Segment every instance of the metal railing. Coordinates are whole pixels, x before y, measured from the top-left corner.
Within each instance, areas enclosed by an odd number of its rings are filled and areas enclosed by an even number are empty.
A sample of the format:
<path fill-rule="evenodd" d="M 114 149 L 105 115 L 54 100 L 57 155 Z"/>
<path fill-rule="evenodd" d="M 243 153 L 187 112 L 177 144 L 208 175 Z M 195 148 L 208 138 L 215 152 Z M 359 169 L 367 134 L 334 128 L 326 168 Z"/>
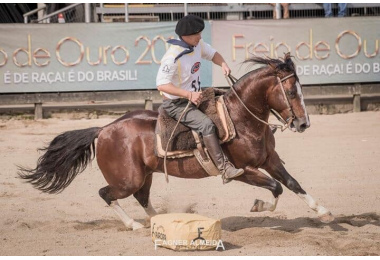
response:
<path fill-rule="evenodd" d="M 77 4 L 72 4 L 68 6 L 43 16 L 39 18 L 35 14 L 42 10 L 46 11 L 47 7 L 46 5 L 36 9 L 24 14 L 24 23 L 30 23 L 28 22 L 37 23 L 48 23 L 71 22 L 84 22 L 88 23 L 91 22 L 91 4 L 85 3 L 75 3 Z M 63 20 L 59 20 L 60 17 Z"/>
<path fill-rule="evenodd" d="M 209 4 L 196 3 L 174 4 L 167 3 L 163 4 L 104 4 L 76 3 L 41 17 L 37 17 L 37 13 L 42 10 L 46 10 L 46 5 L 24 14 L 24 22 L 53 23 L 58 22 L 58 16 L 61 12 L 66 22 L 116 22 L 177 21 L 187 14 L 195 14 L 207 20 L 236 20 L 259 19 L 281 19 L 285 11 L 279 5 L 273 6 L 269 4 L 251 3 L 238 4 L 233 3 Z M 322 4 L 306 3 L 293 3 L 288 6 L 290 19 L 299 18 L 313 18 L 324 17 L 324 10 Z M 380 16 L 380 3 L 349 3 L 347 6 L 347 16 Z M 335 15 L 338 10 L 338 6 L 333 3 L 332 10 Z M 276 7 L 279 11 L 275 13 Z"/>
<path fill-rule="evenodd" d="M 145 21 L 176 21 L 183 17 L 186 13 L 195 14 L 207 20 L 235 20 L 258 19 L 275 19 L 274 12 L 276 7 L 269 4 L 246 3 L 244 4 L 202 4 L 198 3 L 194 4 L 187 4 L 100 4 L 95 8 L 101 22 L 113 22 L 124 21 L 126 6 L 128 11 L 127 16 L 135 18 L 127 20 L 130 22 L 139 21 L 138 16 L 143 17 Z M 306 3 L 293 3 L 288 6 L 290 19 L 299 18 L 316 18 L 325 16 L 322 4 Z M 347 6 L 347 16 L 380 16 L 380 3 L 349 3 Z M 281 12 L 277 12 L 277 19 L 282 18 L 284 13 L 283 8 L 280 7 Z M 332 7 L 334 15 L 338 10 L 338 6 L 334 3 Z"/>
<path fill-rule="evenodd" d="M 30 19 L 30 16 L 31 18 L 33 14 L 34 15 L 40 11 L 42 10 L 46 10 L 46 5 L 44 4 L 45 5 L 36 9 L 26 13 L 23 15 L 24 19 L 24 23 L 28 23 Z"/>
<path fill-rule="evenodd" d="M 48 111 L 52 110 L 57 111 L 97 111 L 101 113 L 110 112 L 124 113 L 131 110 L 142 109 L 157 110 L 162 103 L 162 97 L 158 90 L 146 90 L 144 91 L 110 91 L 102 92 L 98 91 L 88 92 L 36 93 L 18 94 L 6 94 L 0 95 L 0 115 L 16 115 L 19 113 L 34 113 L 35 119 L 40 119 L 47 116 Z M 304 98 L 309 114 L 323 114 L 344 113 L 350 111 L 354 112 L 380 110 L 380 85 L 376 83 L 371 84 L 353 84 L 318 86 L 309 86 L 303 89 Z"/>

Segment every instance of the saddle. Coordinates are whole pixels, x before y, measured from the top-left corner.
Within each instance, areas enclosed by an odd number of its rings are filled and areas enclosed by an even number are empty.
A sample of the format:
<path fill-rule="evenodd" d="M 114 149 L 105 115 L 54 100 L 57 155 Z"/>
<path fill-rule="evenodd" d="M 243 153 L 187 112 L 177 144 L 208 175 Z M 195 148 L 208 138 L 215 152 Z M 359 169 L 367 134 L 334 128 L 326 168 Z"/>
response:
<path fill-rule="evenodd" d="M 216 127 L 216 133 L 222 143 L 232 140 L 236 135 L 235 129 L 224 102 L 223 95 L 227 92 L 223 90 L 214 88 L 207 88 L 203 93 L 201 102 L 198 108 L 212 120 Z M 180 123 L 175 130 L 173 137 L 169 144 L 168 149 L 167 158 L 180 158 L 190 156 L 196 156 L 198 160 L 201 164 L 207 161 L 212 163 L 207 154 L 207 150 L 204 150 L 201 139 L 197 133 Z M 167 115 L 166 111 L 161 106 L 158 110 L 159 114 L 155 131 L 156 139 L 155 152 L 158 157 L 163 158 L 165 155 L 165 150 L 170 137 L 177 122 L 176 120 Z"/>

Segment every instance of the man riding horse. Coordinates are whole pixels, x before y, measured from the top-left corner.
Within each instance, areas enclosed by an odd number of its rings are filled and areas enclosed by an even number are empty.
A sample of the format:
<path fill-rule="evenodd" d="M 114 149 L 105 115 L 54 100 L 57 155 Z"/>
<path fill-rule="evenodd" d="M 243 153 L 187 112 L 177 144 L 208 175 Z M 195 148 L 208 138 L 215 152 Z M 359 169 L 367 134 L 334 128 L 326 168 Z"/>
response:
<path fill-rule="evenodd" d="M 162 93 L 164 97 L 162 108 L 167 112 L 169 116 L 177 120 L 197 133 L 202 135 L 204 143 L 209 153 L 212 160 L 219 170 L 222 176 L 223 183 L 228 183 L 231 179 L 239 176 L 244 173 L 244 169 L 237 169 L 229 162 L 220 145 L 216 132 L 215 126 L 211 119 L 197 108 L 202 98 L 202 93 L 200 90 L 200 75 L 201 59 L 211 60 L 214 64 L 221 66 L 223 73 L 227 76 L 231 71 L 224 59 L 216 50 L 202 40 L 201 34 L 205 26 L 203 19 L 194 15 L 187 15 L 177 22 L 175 31 L 178 35 L 180 40 L 173 39 L 168 41 L 171 45 L 161 61 L 161 65 L 158 72 L 156 81 L 157 87 Z M 188 107 L 188 102 L 191 102 Z"/>
<path fill-rule="evenodd" d="M 163 109 L 171 116 L 178 119 L 185 106 L 190 108 L 184 112 L 183 122 L 203 135 L 204 142 L 213 160 L 227 181 L 231 179 L 269 190 L 273 196 L 271 201 L 256 200 L 250 212 L 275 211 L 280 196 L 283 192 L 282 184 L 296 194 L 313 210 L 317 213 L 320 220 L 325 223 L 329 223 L 335 219 L 330 211 L 321 205 L 309 194 L 305 191 L 297 181 L 285 168 L 275 148 L 275 140 L 268 121 L 271 110 L 275 111 L 278 119 L 284 123 L 283 130 L 287 128 L 301 133 L 311 126 L 296 68 L 289 53 L 282 59 L 254 57 L 244 62 L 265 65 L 249 72 L 236 81 L 229 91 L 223 94 L 223 101 L 229 114 L 237 135 L 231 140 L 222 144 L 223 152 L 215 135 L 215 127 L 208 118 L 197 109 L 202 95 L 199 84 L 199 71 L 201 58 L 207 59 L 222 67 L 223 73 L 228 74 L 230 70 L 222 57 L 213 49 L 201 40 L 201 33 L 204 27 L 203 19 L 192 16 L 187 16 L 177 23 L 176 31 L 182 40 L 171 40 L 172 45 L 164 57 L 157 78 L 157 88 L 163 92 L 165 99 Z M 156 155 L 155 146 L 157 140 L 156 129 L 159 124 L 159 112 L 150 110 L 139 110 L 129 112 L 105 126 L 68 131 L 56 136 L 44 150 L 35 168 L 19 167 L 19 176 L 41 191 L 49 193 L 60 193 L 83 171 L 96 155 L 97 163 L 107 183 L 99 192 L 100 197 L 112 208 L 128 229 L 138 229 L 144 227 L 122 209 L 117 201 L 133 195 L 150 217 L 157 214 L 150 200 L 150 191 L 153 180 L 153 174 L 164 172 L 166 160 Z M 167 175 L 193 180 L 211 177 L 195 156 L 173 158 L 167 162 Z M 227 162 L 224 152 L 229 156 L 229 160 L 242 169 L 237 169 Z M 206 96 L 207 90 L 202 93 Z"/>

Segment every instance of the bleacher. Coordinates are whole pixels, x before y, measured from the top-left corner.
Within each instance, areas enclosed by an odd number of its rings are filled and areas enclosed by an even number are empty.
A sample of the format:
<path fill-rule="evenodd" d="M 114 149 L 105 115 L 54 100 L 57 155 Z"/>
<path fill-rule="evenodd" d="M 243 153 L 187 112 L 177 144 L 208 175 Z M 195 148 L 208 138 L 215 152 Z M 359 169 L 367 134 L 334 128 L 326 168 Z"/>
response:
<path fill-rule="evenodd" d="M 91 10 L 88 13 L 89 17 L 88 22 L 146 22 L 169 21 L 177 21 L 186 13 L 196 14 L 207 20 L 237 20 L 260 19 L 273 19 L 273 8 L 270 4 L 256 3 L 246 3 L 242 4 L 232 3 L 192 3 L 186 4 L 180 3 L 176 4 L 164 3 L 153 3 L 129 4 L 127 5 L 118 3 L 110 4 L 96 3 L 98 4 L 87 4 Z M 0 23 L 45 22 L 41 17 L 38 17 L 37 4 L 0 4 Z M 324 10 L 322 4 L 310 3 L 293 3 L 289 5 L 290 19 L 324 17 Z M 380 3 L 347 3 L 347 16 L 380 16 Z M 76 4 L 76 6 L 72 5 L 72 10 L 67 9 L 62 12 L 66 22 L 85 22 L 85 11 L 84 4 Z M 51 23 L 58 22 L 57 14 L 50 16 L 48 15 L 59 12 L 60 4 L 47 4 L 42 15 Z M 337 4 L 333 4 L 333 11 L 335 15 L 338 10 Z"/>
<path fill-rule="evenodd" d="M 166 4 L 129 4 L 127 8 L 130 17 L 133 16 L 135 17 L 142 16 L 148 21 L 147 17 L 151 17 L 151 21 L 175 21 L 181 18 L 186 10 L 189 13 L 195 14 L 207 20 L 226 20 L 265 19 L 273 19 L 273 7 L 269 4 L 252 3 L 238 4 L 199 4 L 201 3 L 183 5 L 185 4 Z M 311 18 L 324 17 L 324 12 L 322 4 L 306 3 L 295 3 L 289 5 L 290 18 Z M 100 21 L 112 21 L 114 16 L 119 18 L 124 15 L 126 9 L 124 4 L 99 4 L 96 8 L 96 12 Z M 347 16 L 380 16 L 380 4 L 352 3 L 347 4 Z M 337 5 L 333 5 L 333 12 L 337 13 L 338 9 Z"/>

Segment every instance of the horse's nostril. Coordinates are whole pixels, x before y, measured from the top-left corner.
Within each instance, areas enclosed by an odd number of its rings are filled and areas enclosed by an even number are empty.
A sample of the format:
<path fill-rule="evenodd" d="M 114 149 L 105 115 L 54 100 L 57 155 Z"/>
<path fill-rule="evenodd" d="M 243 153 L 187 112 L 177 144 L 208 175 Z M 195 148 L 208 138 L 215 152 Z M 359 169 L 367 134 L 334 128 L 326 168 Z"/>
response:
<path fill-rule="evenodd" d="M 300 125 L 300 129 L 305 130 L 306 130 L 308 126 L 307 125 L 305 122 L 304 124 L 302 124 Z"/>

